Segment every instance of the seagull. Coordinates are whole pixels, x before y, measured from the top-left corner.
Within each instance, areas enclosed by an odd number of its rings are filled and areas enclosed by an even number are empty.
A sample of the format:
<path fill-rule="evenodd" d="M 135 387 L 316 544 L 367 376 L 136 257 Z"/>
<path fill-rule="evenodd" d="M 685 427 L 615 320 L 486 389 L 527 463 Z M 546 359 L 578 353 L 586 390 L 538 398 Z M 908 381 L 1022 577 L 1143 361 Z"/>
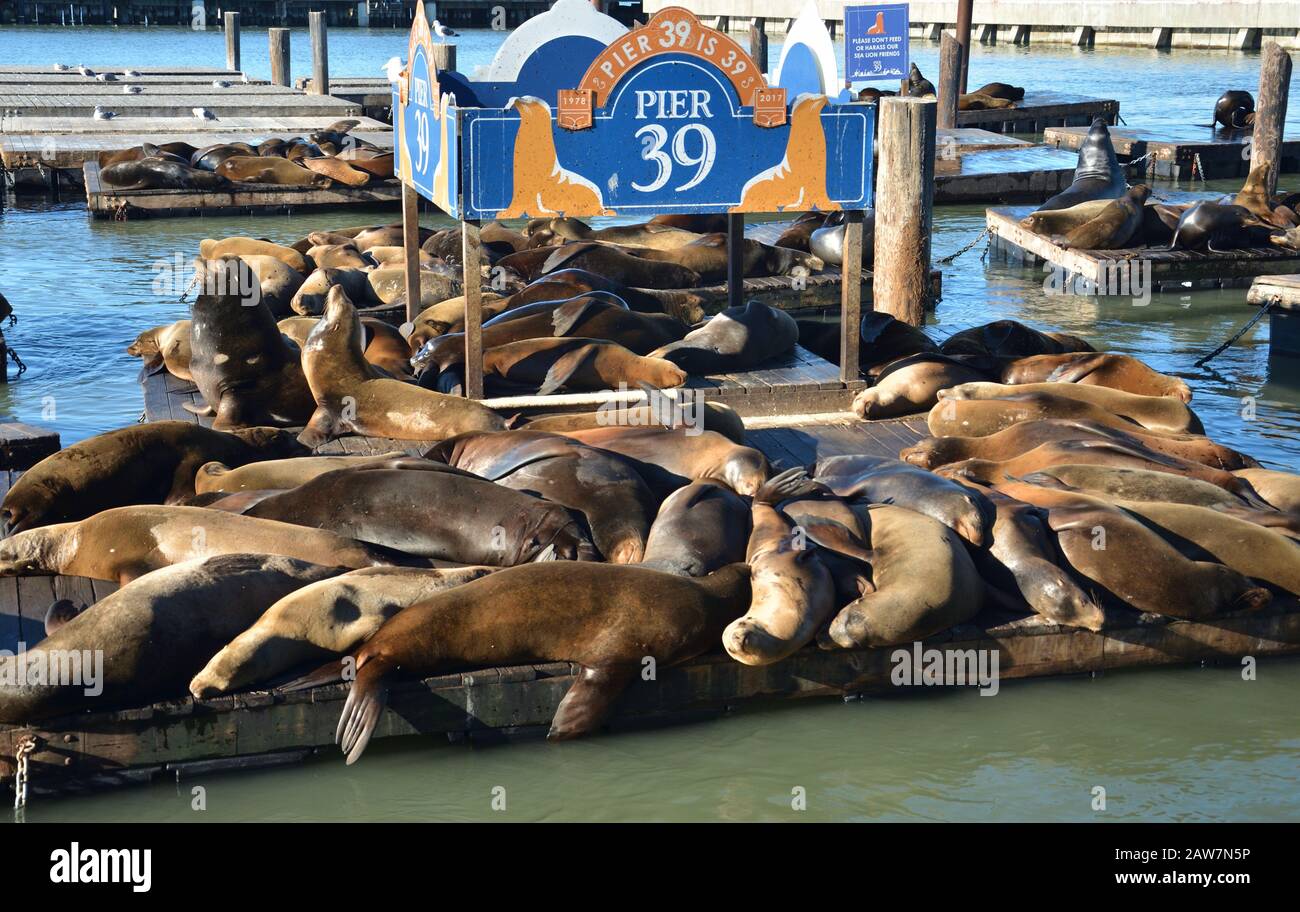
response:
<path fill-rule="evenodd" d="M 141 86 L 132 85 L 124 86 L 124 94 L 140 94 L 143 90 Z"/>
<path fill-rule="evenodd" d="M 116 116 L 115 112 L 106 109 L 102 106 L 97 105 L 94 109 L 93 114 L 93 119 L 100 120 L 109 120 Z"/>
<path fill-rule="evenodd" d="M 67 72 L 70 68 L 67 64 L 61 63 L 54 63 L 54 69 L 59 72 Z"/>
<path fill-rule="evenodd" d="M 215 80 L 212 82 L 212 86 L 218 88 L 228 88 L 232 85 L 230 82 L 222 80 Z"/>
<path fill-rule="evenodd" d="M 96 75 L 94 71 L 83 65 L 79 65 L 77 69 L 80 74 L 85 77 L 93 77 Z"/>
<path fill-rule="evenodd" d="M 434 34 L 441 38 L 454 37 L 458 36 L 457 32 L 450 28 L 442 25 L 436 18 L 432 23 Z"/>
<path fill-rule="evenodd" d="M 388 60 L 381 70 L 386 73 L 389 83 L 395 83 L 399 81 L 402 68 L 401 60 L 396 55 Z"/>
<path fill-rule="evenodd" d="M 142 74 L 138 71 L 130 69 L 124 71 L 124 75 L 128 77 L 138 77 Z"/>
<path fill-rule="evenodd" d="M 95 76 L 95 80 L 102 82 L 112 82 L 117 81 L 117 76 L 110 73 L 102 73 Z"/>
<path fill-rule="evenodd" d="M 218 118 L 216 114 L 207 108 L 201 107 L 196 107 L 191 110 L 195 117 L 207 120 L 217 120 Z"/>

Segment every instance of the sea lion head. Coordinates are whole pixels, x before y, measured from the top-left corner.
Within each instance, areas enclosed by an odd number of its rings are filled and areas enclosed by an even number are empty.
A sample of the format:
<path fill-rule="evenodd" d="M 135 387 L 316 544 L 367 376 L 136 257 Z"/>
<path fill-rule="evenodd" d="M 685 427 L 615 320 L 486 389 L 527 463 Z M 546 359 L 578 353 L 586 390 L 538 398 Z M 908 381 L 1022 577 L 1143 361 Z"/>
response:
<path fill-rule="evenodd" d="M 152 365 L 160 362 L 160 345 L 157 337 L 161 327 L 154 327 L 139 334 L 134 342 L 126 348 L 126 353 L 131 356 L 143 358 L 147 364 Z"/>
<path fill-rule="evenodd" d="M 1096 179 L 1110 182 L 1117 174 L 1122 176 L 1107 124 L 1101 117 L 1096 117 L 1093 122 L 1081 148 L 1075 173 L 1075 181 L 1086 179 Z"/>
<path fill-rule="evenodd" d="M 721 474 L 723 483 L 739 494 L 746 496 L 753 496 L 767 480 L 770 473 L 770 467 L 766 457 L 759 450 L 748 447 L 734 447 L 723 466 Z"/>
<path fill-rule="evenodd" d="M 334 285 L 328 290 L 323 316 L 312 329 L 303 348 L 304 353 L 330 350 L 337 352 L 347 348 L 358 364 L 363 358 L 362 339 L 363 335 L 360 317 L 341 285 Z"/>

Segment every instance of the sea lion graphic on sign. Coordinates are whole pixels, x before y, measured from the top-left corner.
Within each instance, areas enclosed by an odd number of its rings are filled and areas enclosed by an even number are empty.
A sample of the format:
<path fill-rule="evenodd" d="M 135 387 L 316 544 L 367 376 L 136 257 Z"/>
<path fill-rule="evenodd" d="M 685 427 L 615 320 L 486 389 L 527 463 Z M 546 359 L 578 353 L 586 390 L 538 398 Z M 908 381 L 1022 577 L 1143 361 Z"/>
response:
<path fill-rule="evenodd" d="M 830 199 L 827 189 L 827 156 L 825 135 L 821 123 L 821 111 L 829 103 L 825 95 L 804 94 L 795 99 L 792 109 L 790 133 L 785 154 L 780 163 L 755 175 L 743 187 L 740 204 L 732 208 L 731 212 L 775 212 L 789 209 L 829 211 L 841 209 L 839 205 Z"/>
<path fill-rule="evenodd" d="M 513 194 L 509 206 L 497 214 L 497 218 L 537 217 L 551 215 L 614 215 L 614 211 L 605 209 L 600 189 L 589 180 L 562 167 L 558 160 L 553 136 L 550 105 L 539 98 L 525 96 L 511 99 L 507 106 L 519 112 L 520 122 L 514 145 L 513 164 Z"/>
<path fill-rule="evenodd" d="M 449 107 L 452 96 L 444 93 L 435 104 L 435 118 L 438 126 L 439 140 L 439 157 L 433 173 L 432 185 L 433 189 L 433 202 L 445 211 L 451 211 L 450 197 L 451 191 L 447 166 L 449 155 L 448 125 L 455 117 L 450 111 Z"/>

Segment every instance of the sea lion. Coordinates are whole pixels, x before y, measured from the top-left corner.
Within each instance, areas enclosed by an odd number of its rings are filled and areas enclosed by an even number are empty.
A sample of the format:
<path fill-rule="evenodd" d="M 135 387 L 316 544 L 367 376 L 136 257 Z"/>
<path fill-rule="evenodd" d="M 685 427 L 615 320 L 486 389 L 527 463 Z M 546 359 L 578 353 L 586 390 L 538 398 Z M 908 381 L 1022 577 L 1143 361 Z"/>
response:
<path fill-rule="evenodd" d="M 821 225 L 811 232 L 808 241 L 808 250 L 826 264 L 843 267 L 843 249 L 846 233 L 846 215 L 842 211 L 829 214 Z M 861 260 L 864 267 L 872 266 L 874 258 L 874 240 L 875 214 L 874 210 L 867 210 L 863 212 L 862 229 Z"/>
<path fill-rule="evenodd" d="M 958 111 L 977 110 L 1005 109 L 1016 107 L 1014 101 L 984 94 L 980 92 L 972 92 L 959 95 L 957 102 Z"/>
<path fill-rule="evenodd" d="M 564 506 L 524 494 L 437 462 L 411 463 L 403 460 L 392 467 L 382 464 L 340 469 L 320 475 L 294 489 L 262 499 L 247 510 L 244 515 L 317 529 L 328 529 L 340 535 L 414 555 L 459 563 L 509 566 L 534 560 L 551 545 L 558 560 L 596 559 L 582 521 Z"/>
<path fill-rule="evenodd" d="M 344 244 L 319 244 L 308 249 L 307 254 L 318 269 L 325 268 L 363 269 L 375 266 L 375 261 L 349 241 Z"/>
<path fill-rule="evenodd" d="M 677 289 L 692 288 L 700 284 L 700 275 L 694 271 L 674 262 L 665 262 L 634 255 L 612 245 L 595 242 L 577 242 L 562 246 L 550 253 L 540 264 L 540 274 L 548 274 L 564 269 L 578 268 L 596 273 L 622 285 L 640 288 L 663 289 Z M 498 264 L 504 266 L 513 257 L 506 257 Z M 520 257 L 526 254 L 515 254 Z"/>
<path fill-rule="evenodd" d="M 809 244 L 811 236 L 815 231 L 823 226 L 827 219 L 827 214 L 813 211 L 802 213 L 789 228 L 784 231 L 777 239 L 776 246 L 807 252 L 811 252 Z M 825 261 L 825 256 L 821 257 Z"/>
<path fill-rule="evenodd" d="M 1129 189 L 1121 196 L 1114 200 L 1094 218 L 1074 229 L 1057 242 L 1063 249 L 1099 250 L 1112 250 L 1126 247 L 1142 224 L 1145 204 L 1151 189 L 1143 183 Z"/>
<path fill-rule="evenodd" d="M 661 225 L 673 227 L 699 234 L 709 233 L 727 230 L 727 216 L 722 214 L 668 214 L 653 216 L 649 221 L 648 225 Z"/>
<path fill-rule="evenodd" d="M 633 460 L 633 465 L 652 488 L 663 497 L 693 481 L 711 481 L 723 485 L 744 496 L 752 496 L 768 478 L 769 468 L 766 456 L 757 449 L 735 444 L 720 434 L 710 431 L 691 433 L 689 428 L 671 430 L 657 427 L 604 427 L 590 430 L 568 432 L 568 436 L 587 444 L 614 452 Z"/>
<path fill-rule="evenodd" d="M 145 368 L 152 374 L 161 368 L 179 379 L 192 380 L 190 369 L 191 353 L 190 343 L 191 321 L 187 319 L 143 331 L 125 351 L 129 355 L 142 358 Z"/>
<path fill-rule="evenodd" d="M 1300 513 L 1300 475 L 1260 468 L 1240 468 L 1233 471 L 1233 474 L 1246 480 L 1265 501 L 1276 509 L 1292 513 Z"/>
<path fill-rule="evenodd" d="M 190 163 L 194 168 L 213 172 L 226 159 L 237 156 L 255 156 L 258 152 L 247 143 L 237 142 L 211 145 L 194 151 L 190 158 Z"/>
<path fill-rule="evenodd" d="M 1081 338 L 1060 332 L 1042 332 L 1024 324 L 1013 320 L 999 320 L 955 333 L 940 345 L 940 352 L 949 355 L 972 355 L 999 358 L 1015 358 L 1043 354 L 1060 354 L 1068 352 L 1093 351 L 1093 347 Z"/>
<path fill-rule="evenodd" d="M 937 94 L 933 83 L 923 77 L 917 65 L 913 62 L 910 67 L 907 83 L 907 95 L 911 97 L 920 97 L 933 96 Z"/>
<path fill-rule="evenodd" d="M 104 184 L 122 190 L 162 189 L 167 190 L 190 190 L 208 192 L 226 192 L 234 189 L 230 177 L 194 168 L 181 163 L 160 158 L 143 158 L 138 160 L 121 162 L 112 165 L 100 172 L 100 177 Z"/>
<path fill-rule="evenodd" d="M 682 290 L 659 290 L 649 291 L 629 287 L 605 277 L 577 268 L 567 268 L 550 273 L 512 296 L 512 307 L 543 300 L 552 300 L 570 297 L 583 292 L 603 292 L 622 301 L 633 311 L 652 314 L 665 313 L 689 325 L 697 323 L 704 319 L 703 305 L 705 298 L 694 292 Z"/>
<path fill-rule="evenodd" d="M 1048 442 L 1077 439 L 1101 439 L 1126 445 L 1144 447 L 1166 455 L 1177 457 L 1219 469 L 1231 470 L 1259 466 L 1253 458 L 1199 435 L 1175 435 L 1152 432 L 1137 426 L 1118 429 L 1092 422 L 1066 419 L 1023 421 L 991 435 L 931 437 L 901 451 L 899 458 L 925 468 L 932 468 L 969 458 L 1008 459 Z"/>
<path fill-rule="evenodd" d="M 198 414 L 214 415 L 213 428 L 219 430 L 254 425 L 290 426 L 300 424 L 311 414 L 314 405 L 300 361 L 298 348 L 280 333 L 269 308 L 261 301 L 256 278 L 250 267 L 239 258 L 229 256 L 211 260 L 197 259 L 195 266 L 201 288 L 192 308 L 191 345 L 191 375 L 206 404 L 204 408 L 187 407 Z"/>
<path fill-rule="evenodd" d="M 751 510 L 744 500 L 727 488 L 710 482 L 692 482 L 669 495 L 661 504 L 648 535 L 641 566 L 678 575 L 702 577 L 724 566 L 745 560 L 751 524 Z"/>
<path fill-rule="evenodd" d="M 939 392 L 939 399 L 971 400 L 976 399 L 997 400 L 1015 399 L 1023 401 L 1027 397 L 1043 396 L 1075 400 L 1089 404 L 1151 430 L 1179 433 L 1203 434 L 1204 429 L 1199 419 L 1185 402 L 1174 397 L 1140 395 L 1104 386 L 1059 382 L 1006 384 L 978 381 L 955 386 Z M 1046 409 L 1056 408 L 1055 404 L 1044 400 Z"/>
<path fill-rule="evenodd" d="M 1261 244 L 1274 227 L 1253 215 L 1242 206 L 1217 204 L 1206 199 L 1195 203 L 1182 214 L 1170 244 L 1170 249 L 1205 249 L 1211 252 L 1218 252 Z M 1258 238 L 1252 234 L 1253 228 L 1262 232 Z"/>
<path fill-rule="evenodd" d="M 235 155 L 226 158 L 213 169 L 216 174 L 231 181 L 282 186 L 311 186 L 321 188 L 331 186 L 331 178 L 283 158 L 252 155 Z"/>
<path fill-rule="evenodd" d="M 1013 101 L 1021 101 L 1026 93 L 1024 88 L 1000 82 L 993 82 L 974 90 L 974 94 L 980 94 L 995 98 Z"/>
<path fill-rule="evenodd" d="M 767 361 L 791 350 L 798 341 L 798 326 L 789 314 L 756 300 L 728 308 L 713 316 L 704 326 L 692 331 L 680 340 L 661 347 L 650 353 L 649 357 L 669 360 L 690 374 L 701 375 L 750 370 Z"/>
<path fill-rule="evenodd" d="M 363 356 L 368 364 L 381 368 L 389 375 L 401 379 L 411 374 L 410 354 L 407 343 L 397 328 L 382 320 L 370 317 L 362 317 L 362 324 L 364 349 Z M 277 325 L 281 332 L 301 348 L 318 322 L 318 316 L 295 316 L 279 320 Z"/>
<path fill-rule="evenodd" d="M 963 383 L 987 380 L 988 376 L 952 358 L 935 353 L 924 353 L 899 359 L 885 365 L 877 377 L 874 385 L 858 393 L 853 399 L 852 409 L 860 418 L 872 420 L 913 414 L 930 410 L 936 404 L 938 391 Z"/>
<path fill-rule="evenodd" d="M 348 186 L 355 187 L 361 187 L 370 182 L 371 176 L 367 171 L 354 167 L 349 163 L 336 157 L 329 156 L 325 157 L 305 157 L 300 160 L 302 166 L 311 171 Z"/>
<path fill-rule="evenodd" d="M 1245 505 L 1240 498 L 1218 486 L 1192 478 L 1167 472 L 1093 464 L 1083 465 L 1062 464 L 1051 467 L 1025 477 L 1027 483 L 1042 485 L 1057 483 L 1111 500 L 1175 502 L 1207 507 L 1240 507 Z"/>
<path fill-rule="evenodd" d="M 387 225 L 368 227 L 353 235 L 353 241 L 360 250 L 364 251 L 373 246 L 402 246 L 404 241 L 402 222 Z M 420 245 L 435 233 L 431 229 L 420 226 L 418 238 Z"/>
<path fill-rule="evenodd" d="M 337 285 L 329 290 L 324 316 L 312 332 L 302 352 L 302 366 L 317 408 L 298 440 L 312 447 L 349 431 L 369 436 L 391 437 L 409 440 L 440 440 L 469 430 L 502 430 L 506 422 L 493 411 L 471 400 L 434 393 L 398 380 L 374 378 L 362 353 L 362 328 L 358 314 L 342 288 Z"/>
<path fill-rule="evenodd" d="M 1020 423 L 1048 419 L 1067 419 L 1087 421 L 1121 430 L 1145 427 L 1081 398 L 1039 392 L 1008 395 L 996 399 L 958 398 L 944 395 L 949 391 L 942 390 L 936 404 L 927 415 L 927 428 L 932 436 L 988 436 Z"/>
<path fill-rule="evenodd" d="M 371 270 L 354 268 L 328 268 L 315 269 L 301 284 L 290 301 L 290 308 L 296 315 L 315 316 L 323 313 L 329 289 L 337 285 L 342 287 L 350 299 L 364 306 L 385 303 L 374 295 L 371 284 Z"/>
<path fill-rule="evenodd" d="M 406 304 L 405 265 L 379 267 L 368 272 L 368 280 L 371 290 L 370 298 L 387 305 Z M 463 294 L 462 282 L 459 278 L 447 272 L 421 268 L 419 272 L 420 286 L 420 307 L 425 308 L 454 296 Z"/>
<path fill-rule="evenodd" d="M 385 463 L 405 455 L 400 450 L 385 454 L 372 456 L 308 456 L 286 459 L 272 459 L 233 467 L 219 460 L 208 461 L 199 467 L 193 479 L 194 494 L 213 492 L 236 493 L 249 490 L 285 490 L 294 488 L 323 474 L 342 468 Z"/>
<path fill-rule="evenodd" d="M 682 386 L 688 378 L 687 373 L 671 361 L 656 356 L 640 356 L 618 344 L 590 338 L 551 337 L 527 339 L 496 346 L 483 352 L 483 369 L 485 374 L 492 374 L 513 382 L 537 386 L 538 395 L 548 395 L 561 389 L 578 391 L 611 389 L 647 384 L 660 390 Z"/>
<path fill-rule="evenodd" d="M 216 460 L 235 467 L 262 460 L 295 455 L 303 450 L 289 432 L 260 426 L 226 433 L 182 421 L 158 421 L 115 430 L 80 441 L 46 457 L 15 480 L 0 505 L 0 511 L 10 535 L 39 526 L 84 519 L 108 508 L 137 504 L 172 504 L 194 495 L 195 472 L 202 464 Z"/>
<path fill-rule="evenodd" d="M 1242 90 L 1227 90 L 1216 101 L 1213 114 L 1213 122 L 1229 129 L 1242 129 L 1253 125 L 1255 112 L 1255 101 L 1250 92 Z"/>
<path fill-rule="evenodd" d="M 1280 227 L 1284 227 L 1275 214 L 1268 188 L 1269 163 L 1265 162 L 1251 168 L 1241 190 L 1233 197 L 1233 204 L 1243 208 L 1262 221 Z"/>
<path fill-rule="evenodd" d="M 748 612 L 728 625 L 721 636 L 725 650 L 736 660 L 747 665 L 767 665 L 787 657 L 811 641 L 836 610 L 835 585 L 830 573 L 815 549 L 774 504 L 814 488 L 803 468 L 796 467 L 771 478 L 753 495 L 752 527 L 745 560 L 750 565 L 752 599 Z"/>
<path fill-rule="evenodd" d="M 1067 208 L 1033 212 L 1021 219 L 1019 225 L 1035 233 L 1048 237 L 1065 235 L 1095 218 L 1114 201 L 1108 198 L 1086 201 Z"/>
<path fill-rule="evenodd" d="M 291 303 L 295 295 L 303 283 L 303 275 L 277 257 L 257 254 L 247 254 L 239 257 L 253 270 L 258 282 L 261 300 L 276 318 L 282 318 L 292 313 Z"/>
<path fill-rule="evenodd" d="M 580 513 L 586 518 L 593 543 L 606 561 L 617 563 L 633 563 L 641 561 L 649 531 L 659 502 L 628 459 L 560 435 L 528 430 L 462 434 L 436 445 L 426 455 L 511 489 L 532 494 Z"/>
<path fill-rule="evenodd" d="M 958 533 L 965 540 L 978 547 L 985 545 L 994 519 L 994 510 L 991 504 L 977 492 L 902 461 L 866 455 L 846 455 L 820 458 L 815 465 L 813 478 L 839 497 L 871 503 L 890 503 L 927 515 Z"/>
<path fill-rule="evenodd" d="M 733 564 L 698 580 L 636 567 L 596 563 L 575 565 L 552 562 L 507 569 L 414 604 L 395 615 L 354 654 L 356 677 L 340 718 L 338 737 L 350 764 L 363 753 L 387 701 L 387 681 L 400 670 L 406 676 L 422 676 L 452 669 L 556 661 L 577 662 L 582 670 L 558 708 L 548 737 L 559 741 L 598 729 L 648 655 L 661 668 L 678 664 L 715 647 L 725 625 L 745 611 L 750 600 L 749 571 L 745 564 Z"/>
<path fill-rule="evenodd" d="M 411 330 L 407 335 L 408 348 L 411 354 L 417 353 L 430 339 L 445 334 L 456 324 L 463 324 L 465 308 L 465 295 L 461 295 L 443 300 L 423 309 L 411 323 Z M 481 296 L 481 318 L 485 321 L 505 311 L 514 296 L 506 298 L 494 293 L 484 292 Z"/>
<path fill-rule="evenodd" d="M 1085 201 L 1103 199 L 1116 199 L 1125 193 L 1127 183 L 1124 170 L 1119 165 L 1107 125 L 1102 118 L 1096 117 L 1080 149 L 1073 182 L 1069 188 L 1050 198 L 1038 208 L 1039 212 L 1069 208 Z"/>
<path fill-rule="evenodd" d="M 683 246 L 665 249 L 637 249 L 630 252 L 643 259 L 677 264 L 698 274 L 700 282 L 707 283 L 725 282 L 727 275 L 729 254 L 727 236 L 721 232 L 704 236 Z M 825 265 L 822 259 L 811 253 L 764 244 L 756 240 L 746 238 L 743 242 L 740 255 L 744 277 L 789 275 L 799 268 L 809 273 L 823 269 Z"/>
<path fill-rule="evenodd" d="M 330 532 L 197 507 L 151 505 L 114 507 L 79 521 L 54 524 L 19 532 L 0 542 L 0 576 L 54 575 L 83 576 L 124 584 L 149 572 L 188 560 L 225 554 L 251 553 L 288 556 L 324 566 L 360 567 L 394 563 L 375 548 Z"/>
<path fill-rule="evenodd" d="M 1100 352 L 1096 353 L 1067 353 L 1059 355 L 1038 355 L 1017 359 L 1005 365 L 999 379 L 1004 384 L 1049 383 L 1074 383 L 1102 386 L 1142 396 L 1171 396 L 1187 404 L 1192 398 L 1191 388 L 1181 379 L 1155 371 L 1138 359 L 1125 355 Z"/>
<path fill-rule="evenodd" d="M 877 311 L 870 311 L 863 316 L 860 326 L 860 366 L 866 373 L 879 373 L 876 369 L 902 358 L 928 352 L 938 352 L 939 348 L 921 328 L 912 326 L 885 313 Z"/>
<path fill-rule="evenodd" d="M 408 606 L 496 571 L 494 566 L 471 566 L 439 569 L 395 567 L 371 567 L 320 580 L 288 594 L 276 601 L 250 626 L 223 647 L 189 683 L 190 693 L 199 700 L 265 683 L 283 673 L 306 663 L 323 661 L 351 651 L 375 633 L 387 619 Z"/>
<path fill-rule="evenodd" d="M 705 234 L 685 230 L 668 225 L 648 223 L 637 225 L 616 226 L 595 230 L 577 218 L 555 218 L 535 220 L 541 224 L 530 225 L 525 247 L 533 247 L 568 241 L 593 240 L 616 244 L 626 247 L 663 251 L 674 250 L 700 240 Z M 517 246 L 516 250 L 526 248 Z"/>
<path fill-rule="evenodd" d="M 182 695 L 190 678 L 218 651 L 255 621 L 266 608 L 300 587 L 337 575 L 341 570 L 277 556 L 234 554 L 190 561 L 160 569 L 110 595 L 66 623 L 39 644 L 28 649 L 25 660 L 57 664 L 60 656 L 96 653 L 96 665 L 102 660 L 102 673 L 96 683 L 103 690 L 92 698 L 83 687 L 68 686 L 65 682 L 0 686 L 0 721 L 23 723 L 97 707 L 139 706 Z M 0 665 L 16 663 L 19 657 L 0 658 Z"/>
<path fill-rule="evenodd" d="M 650 404 L 639 406 L 603 406 L 595 411 L 580 413 L 548 414 L 529 419 L 525 428 L 563 434 L 611 426 L 632 427 L 696 428 L 719 433 L 738 445 L 744 445 L 746 440 L 743 419 L 728 405 L 711 401 L 704 401 L 702 408 L 697 398 L 683 406 L 653 390 Z"/>
<path fill-rule="evenodd" d="M 898 506 L 875 504 L 854 510 L 864 521 L 871 553 L 872 589 L 842 608 L 818 639 L 823 649 L 894 645 L 918 641 L 973 618 L 983 605 L 983 584 L 960 538 L 952 530 L 932 518 Z"/>
<path fill-rule="evenodd" d="M 213 260 L 225 257 L 242 257 L 246 255 L 262 255 L 275 257 L 301 274 L 306 275 L 312 271 L 304 254 L 294 249 L 263 240 L 246 237 L 236 236 L 218 240 L 204 239 L 199 242 L 200 254 L 204 259 Z"/>

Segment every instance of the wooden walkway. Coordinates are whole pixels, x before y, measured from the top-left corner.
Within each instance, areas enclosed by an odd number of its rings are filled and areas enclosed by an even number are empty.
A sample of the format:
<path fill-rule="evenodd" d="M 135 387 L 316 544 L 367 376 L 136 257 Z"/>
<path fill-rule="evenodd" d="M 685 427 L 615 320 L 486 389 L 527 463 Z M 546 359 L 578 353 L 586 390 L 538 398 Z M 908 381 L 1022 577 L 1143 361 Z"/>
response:
<path fill-rule="evenodd" d="M 1250 131 L 1227 132 L 1204 127 L 1188 126 L 1148 130 L 1112 126 L 1110 133 L 1117 156 L 1122 162 L 1150 154 L 1142 166 L 1142 175 L 1176 180 L 1190 178 L 1194 173 L 1205 179 L 1245 176 L 1249 172 L 1250 156 L 1246 149 L 1251 137 Z M 1078 151 L 1087 133 L 1087 127 L 1053 127 L 1044 131 L 1044 142 L 1065 150 Z M 1282 143 L 1281 168 L 1283 172 L 1300 172 L 1300 139 L 1290 138 Z"/>
<path fill-rule="evenodd" d="M 1109 125 L 1117 122 L 1120 105 L 1117 100 L 1101 99 L 1054 93 L 1033 92 L 1027 94 L 1014 108 L 990 110 L 957 111 L 956 122 L 959 127 L 975 127 L 994 132 L 1029 134 L 1040 133 L 1049 127 L 1090 125 L 1096 117 L 1102 117 Z"/>

